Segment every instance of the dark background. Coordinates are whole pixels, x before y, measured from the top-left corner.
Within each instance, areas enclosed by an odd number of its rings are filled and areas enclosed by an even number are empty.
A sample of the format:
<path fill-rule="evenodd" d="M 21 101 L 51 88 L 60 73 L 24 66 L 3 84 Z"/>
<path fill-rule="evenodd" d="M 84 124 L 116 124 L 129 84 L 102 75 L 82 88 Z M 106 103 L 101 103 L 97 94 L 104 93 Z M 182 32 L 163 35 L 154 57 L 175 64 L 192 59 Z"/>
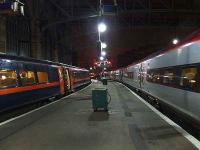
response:
<path fill-rule="evenodd" d="M 22 16 L 0 6 L 0 52 L 14 55 L 25 56 L 62 62 L 88 68 L 93 65 L 97 57 L 97 40 L 98 36 L 97 31 L 97 26 L 99 19 L 99 0 L 22 0 L 25 4 L 25 16 Z M 200 0 L 116 0 L 117 4 L 114 7 L 114 0 L 103 0 L 104 12 L 103 20 L 107 24 L 108 28 L 106 32 L 102 34 L 102 40 L 106 42 L 108 46 L 106 50 L 108 54 L 107 56 L 111 61 L 114 68 L 125 66 L 133 62 L 143 58 L 156 51 L 164 49 L 171 46 L 173 38 L 177 37 L 181 40 L 188 35 L 199 28 L 200 22 Z M 13 1 L 9 0 L 0 0 L 1 5 Z"/>

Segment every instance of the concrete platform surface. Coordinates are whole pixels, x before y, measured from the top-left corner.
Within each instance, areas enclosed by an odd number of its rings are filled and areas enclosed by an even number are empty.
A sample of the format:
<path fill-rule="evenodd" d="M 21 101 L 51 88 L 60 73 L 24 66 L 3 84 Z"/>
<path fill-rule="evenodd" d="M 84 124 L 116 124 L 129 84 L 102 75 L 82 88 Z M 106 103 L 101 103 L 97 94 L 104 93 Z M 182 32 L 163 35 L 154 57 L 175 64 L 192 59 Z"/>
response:
<path fill-rule="evenodd" d="M 93 83 L 83 90 L 76 93 L 59 101 L 44 107 L 43 108 L 6 123 L 0 124 L 0 150 L 195 150 L 197 148 L 172 127 L 162 119 L 121 84 L 114 82 L 108 82 L 108 89 L 111 96 L 112 100 L 109 106 L 109 112 L 93 112 L 91 100 L 91 89 L 101 85 Z"/>

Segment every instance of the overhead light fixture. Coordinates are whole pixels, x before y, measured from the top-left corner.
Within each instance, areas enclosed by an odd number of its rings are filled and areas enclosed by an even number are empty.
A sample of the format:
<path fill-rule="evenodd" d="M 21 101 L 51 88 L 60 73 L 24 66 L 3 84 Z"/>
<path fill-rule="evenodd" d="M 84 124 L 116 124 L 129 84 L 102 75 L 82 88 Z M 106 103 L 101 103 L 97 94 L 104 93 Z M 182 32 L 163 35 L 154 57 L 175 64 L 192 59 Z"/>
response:
<path fill-rule="evenodd" d="M 102 51 L 101 54 L 102 56 L 106 56 L 106 52 L 104 51 Z"/>
<path fill-rule="evenodd" d="M 105 43 L 101 43 L 101 47 L 103 48 L 107 48 L 107 44 Z"/>
<path fill-rule="evenodd" d="M 13 11 L 16 12 L 18 11 L 18 1 L 14 1 L 12 7 Z"/>
<path fill-rule="evenodd" d="M 100 23 L 98 26 L 98 31 L 101 32 L 105 32 L 107 30 L 107 26 L 103 23 Z"/>
<path fill-rule="evenodd" d="M 103 55 L 102 57 L 101 55 L 100 60 L 103 61 L 104 59 Z"/>
<path fill-rule="evenodd" d="M 20 11 L 23 16 L 24 16 L 24 6 L 22 4 L 20 7 Z"/>
<path fill-rule="evenodd" d="M 14 12 L 16 12 L 20 11 L 21 15 L 25 16 L 24 15 L 24 3 L 20 2 L 22 1 L 16 0 L 12 3 L 11 8 Z"/>
<path fill-rule="evenodd" d="M 173 39 L 172 43 L 175 45 L 180 41 L 176 38 L 174 39 Z"/>
<path fill-rule="evenodd" d="M 117 4 L 117 0 L 114 0 L 114 6 L 115 6 L 119 5 Z"/>

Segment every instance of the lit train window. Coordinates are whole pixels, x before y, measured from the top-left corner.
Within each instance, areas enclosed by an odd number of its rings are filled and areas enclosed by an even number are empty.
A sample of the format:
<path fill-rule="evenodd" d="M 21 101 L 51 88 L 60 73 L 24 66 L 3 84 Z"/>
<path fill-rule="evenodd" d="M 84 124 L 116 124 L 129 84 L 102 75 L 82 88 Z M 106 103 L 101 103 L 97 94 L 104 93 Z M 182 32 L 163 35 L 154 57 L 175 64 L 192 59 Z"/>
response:
<path fill-rule="evenodd" d="M 159 70 L 148 70 L 147 73 L 147 81 L 156 83 L 160 83 L 161 79 L 161 74 Z M 141 76 L 143 76 L 143 73 L 141 73 Z"/>
<path fill-rule="evenodd" d="M 31 85 L 36 83 L 35 78 L 34 72 L 30 71 L 22 71 L 21 73 L 20 71 L 20 76 L 22 85 Z"/>
<path fill-rule="evenodd" d="M 168 84 L 172 84 L 174 76 L 174 74 L 172 70 L 165 70 L 164 72 L 163 79 L 163 83 Z"/>
<path fill-rule="evenodd" d="M 8 70 L 0 70 L 0 88 L 2 88 L 15 87 L 16 85 L 17 78 L 16 75 L 16 71 Z"/>
<path fill-rule="evenodd" d="M 152 76 L 152 81 L 156 83 L 159 83 L 161 79 L 161 76 L 159 72 L 157 71 L 156 70 Z"/>
<path fill-rule="evenodd" d="M 47 83 L 48 81 L 48 76 L 47 72 L 37 72 L 38 80 L 39 83 Z"/>
<path fill-rule="evenodd" d="M 180 86 L 186 88 L 194 89 L 196 85 L 196 78 L 195 80 L 197 73 L 197 68 L 193 67 L 189 67 L 191 68 L 186 68 L 182 69 L 181 73 Z"/>

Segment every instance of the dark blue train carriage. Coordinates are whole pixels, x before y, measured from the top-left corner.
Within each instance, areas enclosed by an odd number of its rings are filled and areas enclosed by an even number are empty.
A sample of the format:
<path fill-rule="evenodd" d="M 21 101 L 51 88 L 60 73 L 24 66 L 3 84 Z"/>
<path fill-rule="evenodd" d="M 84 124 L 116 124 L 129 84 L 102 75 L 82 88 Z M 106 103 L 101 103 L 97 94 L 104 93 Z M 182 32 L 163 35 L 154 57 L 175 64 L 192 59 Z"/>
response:
<path fill-rule="evenodd" d="M 5 54 L 0 54 L 0 111 L 2 111 L 23 105 L 29 103 L 38 101 L 42 99 L 48 98 L 60 95 L 60 79 L 58 71 L 59 67 L 59 65 L 57 65 L 51 62 L 35 60 L 33 59 L 29 59 L 17 57 L 4 55 Z"/>

